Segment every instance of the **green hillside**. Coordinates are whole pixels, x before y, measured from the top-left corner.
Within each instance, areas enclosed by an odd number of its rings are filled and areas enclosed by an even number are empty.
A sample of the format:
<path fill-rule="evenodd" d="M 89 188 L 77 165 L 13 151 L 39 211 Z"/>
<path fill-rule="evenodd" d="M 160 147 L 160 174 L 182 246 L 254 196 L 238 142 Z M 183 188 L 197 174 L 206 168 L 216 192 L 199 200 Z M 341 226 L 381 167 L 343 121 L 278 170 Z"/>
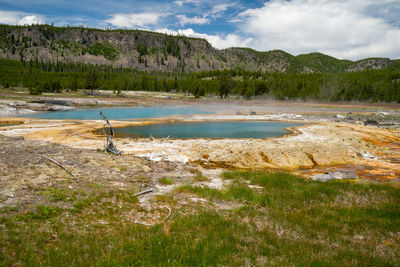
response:
<path fill-rule="evenodd" d="M 0 58 L 24 61 L 85 63 L 135 69 L 140 71 L 193 72 L 241 68 L 250 71 L 293 73 L 333 73 L 379 69 L 385 69 L 395 64 L 395 62 L 384 58 L 371 58 L 354 62 L 347 60 L 341 60 L 319 53 L 312 53 L 295 56 L 280 50 L 266 51 L 262 52 L 247 48 L 231 48 L 220 50 L 214 48 L 204 39 L 175 36 L 153 32 L 137 30 L 108 30 L 77 27 L 55 27 L 48 25 L 16 26 L 0 25 Z"/>

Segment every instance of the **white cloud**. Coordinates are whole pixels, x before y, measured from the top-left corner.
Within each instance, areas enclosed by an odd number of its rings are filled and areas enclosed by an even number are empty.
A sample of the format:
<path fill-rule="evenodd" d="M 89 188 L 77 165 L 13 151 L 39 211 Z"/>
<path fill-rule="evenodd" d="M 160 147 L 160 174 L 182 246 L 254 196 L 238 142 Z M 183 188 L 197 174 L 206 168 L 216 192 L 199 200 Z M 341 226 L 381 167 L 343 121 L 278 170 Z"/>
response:
<path fill-rule="evenodd" d="M 220 49 L 231 47 L 245 47 L 249 45 L 253 40 L 252 38 L 248 38 L 244 39 L 239 36 L 235 34 L 219 35 L 212 35 L 201 33 L 196 33 L 193 29 L 189 28 L 185 29 L 180 29 L 176 31 L 170 29 L 165 28 L 161 29 L 158 29 L 154 31 L 174 35 L 181 35 L 189 37 L 203 38 L 209 41 L 213 47 Z"/>
<path fill-rule="evenodd" d="M 234 3 L 224 3 L 222 4 L 214 5 L 211 11 L 212 14 L 220 13 L 221 12 L 226 11 L 229 7 L 234 6 Z"/>
<path fill-rule="evenodd" d="M 20 19 L 18 23 L 18 24 L 22 25 L 26 25 L 37 24 L 42 23 L 41 20 L 34 15 L 28 15 L 30 16 L 25 16 Z"/>
<path fill-rule="evenodd" d="M 175 3 L 175 4 L 179 6 L 183 6 L 182 5 L 191 3 L 194 4 L 198 4 L 199 0 L 178 0 L 173 2 Z"/>
<path fill-rule="evenodd" d="M 396 2 L 396 0 L 295 0 L 288 1 L 282 0 L 272 0 L 265 3 L 263 7 L 242 12 L 239 17 L 242 21 L 240 28 L 242 32 L 254 38 L 254 42 L 249 44 L 254 48 L 260 50 L 282 49 L 295 54 L 317 51 L 341 58 L 356 59 L 366 57 L 378 56 L 396 58 L 400 58 L 400 29 L 387 21 L 382 17 L 374 16 L 367 11 L 371 6 L 383 8 Z"/>
<path fill-rule="evenodd" d="M 21 25 L 41 24 L 45 22 L 44 21 L 43 19 L 40 15 L 26 14 L 28 13 L 18 12 L 4 11 L 0 11 L 0 24 Z"/>
<path fill-rule="evenodd" d="M 227 10 L 231 7 L 235 6 L 237 4 L 233 3 L 224 3 L 220 4 L 214 5 L 208 15 L 212 17 L 214 19 L 221 17 L 224 13 Z M 229 19 L 228 22 L 230 22 Z"/>
<path fill-rule="evenodd" d="M 175 16 L 179 19 L 179 23 L 183 26 L 187 24 L 198 24 L 200 25 L 207 24 L 211 21 L 208 18 L 204 17 L 197 17 L 197 16 L 190 18 L 184 15 L 177 15 Z"/>
<path fill-rule="evenodd" d="M 129 14 L 117 13 L 119 14 L 114 14 L 111 18 L 105 21 L 106 22 L 118 27 L 124 27 L 128 28 L 139 27 L 145 27 L 149 25 L 156 25 L 159 21 L 160 17 L 164 16 L 163 15 L 158 13 L 135 13 Z"/>

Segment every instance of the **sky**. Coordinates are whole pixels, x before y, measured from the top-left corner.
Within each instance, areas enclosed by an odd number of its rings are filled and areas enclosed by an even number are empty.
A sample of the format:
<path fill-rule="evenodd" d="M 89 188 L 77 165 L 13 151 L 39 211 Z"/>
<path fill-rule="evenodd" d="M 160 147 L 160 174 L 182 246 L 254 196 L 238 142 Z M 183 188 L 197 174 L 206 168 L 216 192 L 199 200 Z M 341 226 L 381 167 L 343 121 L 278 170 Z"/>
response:
<path fill-rule="evenodd" d="M 400 0 L 271 0 L 267 1 L 255 0 L 199 0 L 151 1 L 123 0 L 114 1 L 100 0 L 0 0 L 0 24 L 22 25 L 36 23 L 54 24 L 56 26 L 85 26 L 97 28 L 105 28 L 142 29 L 159 32 L 205 38 L 215 47 L 221 49 L 231 47 L 248 47 L 261 51 L 280 49 L 295 55 L 315 52 L 319 52 L 343 59 L 355 60 L 370 57 L 386 57 L 400 60 Z"/>

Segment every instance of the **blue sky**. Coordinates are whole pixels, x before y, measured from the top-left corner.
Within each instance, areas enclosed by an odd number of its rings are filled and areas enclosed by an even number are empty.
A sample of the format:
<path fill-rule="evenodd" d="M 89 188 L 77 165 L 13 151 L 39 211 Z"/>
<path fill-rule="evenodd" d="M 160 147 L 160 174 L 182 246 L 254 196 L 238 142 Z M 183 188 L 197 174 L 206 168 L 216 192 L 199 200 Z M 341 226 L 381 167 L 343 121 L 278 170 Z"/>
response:
<path fill-rule="evenodd" d="M 223 0 L 196 0 L 152 1 L 121 0 L 117 1 L 95 0 L 91 1 L 77 0 L 0 0 L 0 23 L 9 24 L 53 23 L 60 26 L 71 25 L 81 25 L 99 28 L 116 28 L 141 29 L 206 38 L 214 46 L 220 49 L 235 46 L 249 47 L 262 51 L 281 49 L 293 54 L 320 52 L 340 58 L 355 59 L 370 57 L 381 57 L 400 58 L 400 0 L 271 0 L 267 1 Z"/>

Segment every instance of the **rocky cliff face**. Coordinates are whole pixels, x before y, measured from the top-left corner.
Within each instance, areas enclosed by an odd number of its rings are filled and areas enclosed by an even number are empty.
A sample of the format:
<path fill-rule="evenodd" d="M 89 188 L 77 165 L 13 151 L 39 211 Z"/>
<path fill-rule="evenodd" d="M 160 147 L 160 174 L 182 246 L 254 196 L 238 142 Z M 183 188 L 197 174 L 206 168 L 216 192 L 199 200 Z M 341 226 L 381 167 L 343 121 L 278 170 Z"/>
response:
<path fill-rule="evenodd" d="M 350 65 L 347 69 L 348 72 L 352 72 L 359 71 L 368 70 L 383 69 L 388 67 L 394 64 L 390 59 L 384 58 L 368 58 L 370 59 L 366 59 L 358 61 Z"/>
<path fill-rule="evenodd" d="M 280 50 L 261 52 L 246 48 L 231 48 L 222 50 L 214 49 L 205 39 L 190 38 L 136 30 L 107 30 L 80 28 L 63 28 L 46 25 L 20 26 L 11 26 L 1 25 L 0 30 L 0 57 L 9 59 L 29 61 L 34 60 L 52 62 L 60 61 L 65 62 L 79 62 L 93 64 L 119 66 L 141 70 L 174 71 L 192 71 L 241 68 L 248 70 L 255 70 L 275 72 L 327 72 L 358 71 L 368 69 L 378 69 L 385 68 L 391 65 L 392 61 L 388 59 L 369 59 L 355 62 L 340 60 L 318 53 L 313 53 L 296 57 Z"/>

